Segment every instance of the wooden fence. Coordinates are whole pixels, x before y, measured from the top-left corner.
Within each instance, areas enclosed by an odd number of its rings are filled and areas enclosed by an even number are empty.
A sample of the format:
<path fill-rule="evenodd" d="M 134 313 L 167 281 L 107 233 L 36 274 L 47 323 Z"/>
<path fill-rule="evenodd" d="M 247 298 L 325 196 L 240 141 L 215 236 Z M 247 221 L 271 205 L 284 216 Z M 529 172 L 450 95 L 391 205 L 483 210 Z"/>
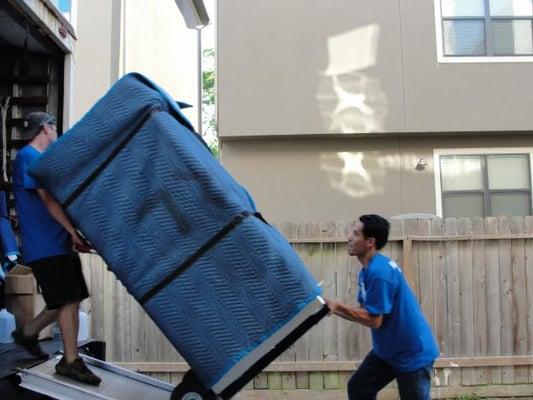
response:
<path fill-rule="evenodd" d="M 433 329 L 441 350 L 441 358 L 436 362 L 433 398 L 451 398 L 468 392 L 488 397 L 533 397 L 533 302 L 533 217 L 497 218 L 392 221 L 390 242 L 383 251 L 401 265 Z M 344 399 L 347 379 L 371 347 L 370 329 L 330 316 L 305 335 L 251 382 L 239 398 L 254 399 L 292 398 L 297 399 Z M 92 336 L 106 340 L 108 359 L 127 367 L 177 383 L 187 368 L 186 364 L 136 302 L 106 269 L 101 259 L 93 255 L 83 255 L 84 270 L 91 289 L 91 298 L 83 306 L 91 315 Z M 326 296 L 337 298 L 347 303 L 355 303 L 360 265 L 355 257 L 349 257 L 346 252 L 346 243 L 349 227 L 347 223 L 308 224 L 285 224 L 279 228 L 287 237 L 317 280 L 323 282 Z M 396 390 L 391 386 L 381 398 L 396 398 Z"/>

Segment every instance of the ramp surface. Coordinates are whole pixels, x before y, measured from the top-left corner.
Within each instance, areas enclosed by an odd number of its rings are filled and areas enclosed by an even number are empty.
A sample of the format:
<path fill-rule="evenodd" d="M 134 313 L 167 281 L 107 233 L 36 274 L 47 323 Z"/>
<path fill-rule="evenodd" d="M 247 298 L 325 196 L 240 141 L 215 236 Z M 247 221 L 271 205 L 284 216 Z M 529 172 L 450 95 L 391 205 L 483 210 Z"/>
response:
<path fill-rule="evenodd" d="M 19 373 L 21 380 L 20 387 L 60 400 L 142 400 L 146 399 L 155 400 L 169 400 L 174 386 L 169 384 L 93 358 L 82 355 L 83 359 L 89 368 L 102 379 L 102 383 L 96 387 L 79 383 L 74 380 L 55 374 L 55 366 L 62 356 L 55 357 L 32 368 L 23 369 Z"/>

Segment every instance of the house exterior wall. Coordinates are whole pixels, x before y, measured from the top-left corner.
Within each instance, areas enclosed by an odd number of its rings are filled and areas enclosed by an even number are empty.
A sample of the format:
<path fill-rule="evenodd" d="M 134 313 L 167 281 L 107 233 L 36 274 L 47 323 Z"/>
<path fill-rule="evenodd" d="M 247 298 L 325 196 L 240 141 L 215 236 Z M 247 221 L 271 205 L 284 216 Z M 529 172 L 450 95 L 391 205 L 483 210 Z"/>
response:
<path fill-rule="evenodd" d="M 533 147 L 533 136 L 526 134 L 484 134 L 468 136 L 464 135 L 444 136 L 437 135 L 415 136 L 392 136 L 377 138 L 308 138 L 304 140 L 298 138 L 284 139 L 277 138 L 229 140 L 223 142 L 223 164 L 234 177 L 249 190 L 256 201 L 258 208 L 268 220 L 276 223 L 289 222 L 323 222 L 353 219 L 362 213 L 378 213 L 388 217 L 408 213 L 436 213 L 436 199 L 433 154 L 434 149 L 491 148 L 505 147 L 528 148 Z M 424 158 L 428 166 L 423 170 L 415 169 L 418 158 Z"/>
<path fill-rule="evenodd" d="M 159 0 L 155 3 L 138 0 L 118 0 L 114 1 L 96 0 L 89 2 L 79 1 L 78 28 L 78 43 L 76 53 L 75 122 L 80 119 L 117 79 L 129 72 L 140 72 L 162 86 L 175 98 L 194 105 L 198 105 L 197 80 L 197 51 L 196 32 L 187 29 L 178 8 L 173 0 Z M 197 115 L 197 107 L 184 111 L 192 123 L 196 125 Z"/>
<path fill-rule="evenodd" d="M 298 0 L 246 1 L 218 0 L 217 15 L 218 119 L 222 163 L 257 197 L 258 205 L 272 221 L 325 221 L 333 219 L 348 219 L 365 212 L 378 212 L 388 216 L 414 212 L 437 213 L 437 200 L 433 162 L 434 150 L 442 148 L 472 148 L 531 147 L 533 119 L 530 107 L 533 101 L 533 62 L 511 62 L 447 63 L 438 61 L 434 2 L 425 0 L 402 1 Z M 424 158 L 428 164 L 425 170 L 414 170 L 417 158 Z"/>
<path fill-rule="evenodd" d="M 316 0 L 270 1 L 252 0 L 245 3 L 228 0 L 218 0 L 218 81 L 219 133 L 221 137 L 375 132 L 379 133 L 422 132 L 516 131 L 531 130 L 533 116 L 529 111 L 533 93 L 525 82 L 531 82 L 533 63 L 437 63 L 434 2 L 425 0 L 401 1 L 397 0 L 373 1 L 332 0 L 327 2 Z M 339 112 L 339 91 L 346 91 L 355 96 L 365 96 L 361 111 L 357 107 Z M 361 98 L 352 98 L 353 104 L 361 103 Z"/>
<path fill-rule="evenodd" d="M 74 117 L 72 123 L 77 122 L 104 93 L 118 77 L 118 71 L 113 69 L 114 58 L 118 55 L 112 51 L 120 46 L 120 37 L 112 35 L 114 24 L 120 24 L 120 19 L 114 17 L 112 2 L 105 0 L 94 0 L 90 2 L 82 1 L 78 2 L 78 15 L 77 32 L 78 38 L 77 47 L 74 59 L 75 71 L 73 95 L 74 101 Z"/>
<path fill-rule="evenodd" d="M 402 36 L 403 59 L 404 71 L 406 132 L 420 132 L 435 131 L 442 132 L 533 131 L 533 114 L 529 111 L 533 98 L 533 92 L 528 88 L 533 81 L 533 60 L 529 62 L 455 63 L 438 63 L 437 58 L 434 10 L 434 1 L 415 0 L 401 2 Z"/>
<path fill-rule="evenodd" d="M 154 2 L 142 0 L 124 0 L 124 40 L 123 69 L 124 73 L 133 72 L 139 72 L 146 75 L 164 88 L 177 100 L 183 101 L 196 107 L 185 109 L 185 113 L 195 127 L 197 126 L 198 94 L 197 84 L 198 76 L 197 49 L 197 31 L 187 29 L 182 16 L 174 0 L 166 0 Z"/>

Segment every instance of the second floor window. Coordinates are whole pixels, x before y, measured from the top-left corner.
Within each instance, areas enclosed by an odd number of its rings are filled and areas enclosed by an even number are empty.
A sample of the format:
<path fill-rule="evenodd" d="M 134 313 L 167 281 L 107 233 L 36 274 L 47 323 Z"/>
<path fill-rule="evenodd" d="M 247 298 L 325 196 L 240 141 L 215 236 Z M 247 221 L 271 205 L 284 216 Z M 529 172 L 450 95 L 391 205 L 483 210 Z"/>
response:
<path fill-rule="evenodd" d="M 444 57 L 479 56 L 533 56 L 533 0 L 440 0 L 440 11 L 442 27 L 442 39 L 443 53 Z"/>

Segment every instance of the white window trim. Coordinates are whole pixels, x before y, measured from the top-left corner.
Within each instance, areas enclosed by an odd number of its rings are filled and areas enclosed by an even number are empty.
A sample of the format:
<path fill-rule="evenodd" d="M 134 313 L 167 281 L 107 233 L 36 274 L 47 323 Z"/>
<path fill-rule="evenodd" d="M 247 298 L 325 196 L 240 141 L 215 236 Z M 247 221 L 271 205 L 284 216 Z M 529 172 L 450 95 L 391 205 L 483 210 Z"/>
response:
<path fill-rule="evenodd" d="M 475 56 L 469 57 L 459 56 L 445 56 L 443 50 L 443 45 L 444 41 L 442 29 L 441 0 L 434 0 L 436 36 L 437 61 L 440 63 L 479 63 L 522 62 L 533 62 L 533 56 Z"/>
<path fill-rule="evenodd" d="M 475 155 L 498 154 L 529 154 L 530 176 L 533 177 L 533 147 L 525 147 L 523 148 L 468 148 L 446 149 L 434 149 L 433 159 L 434 161 L 434 170 L 436 205 L 436 215 L 442 218 L 443 214 L 441 179 L 440 158 L 442 156 L 459 155 Z M 533 201 L 533 195 L 532 197 L 532 203 Z"/>
<path fill-rule="evenodd" d="M 78 8 L 78 0 L 71 0 L 70 23 L 76 32 L 77 32 Z"/>

